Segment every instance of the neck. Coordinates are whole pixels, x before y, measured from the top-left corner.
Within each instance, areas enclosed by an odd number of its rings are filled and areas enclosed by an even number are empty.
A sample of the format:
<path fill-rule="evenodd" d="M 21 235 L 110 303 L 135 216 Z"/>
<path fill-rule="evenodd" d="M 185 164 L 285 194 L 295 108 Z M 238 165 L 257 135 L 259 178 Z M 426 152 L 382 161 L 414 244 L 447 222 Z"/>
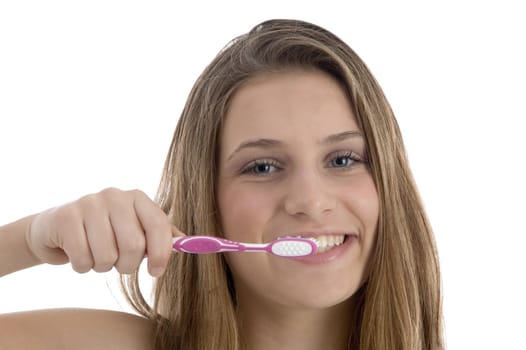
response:
<path fill-rule="evenodd" d="M 352 316 L 352 310 L 351 299 L 341 304 L 325 309 L 293 309 L 282 307 L 272 307 L 268 305 L 252 305 L 242 308 L 240 303 L 238 314 L 240 326 L 246 349 L 260 350 L 265 349 L 310 350 L 326 349 L 331 350 L 347 350 L 348 347 Z"/>

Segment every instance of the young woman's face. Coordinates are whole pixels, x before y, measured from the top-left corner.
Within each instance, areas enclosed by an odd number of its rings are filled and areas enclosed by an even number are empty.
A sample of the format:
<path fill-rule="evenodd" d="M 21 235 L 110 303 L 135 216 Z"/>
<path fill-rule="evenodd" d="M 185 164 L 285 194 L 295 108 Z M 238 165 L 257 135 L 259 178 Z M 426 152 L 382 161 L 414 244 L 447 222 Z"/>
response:
<path fill-rule="evenodd" d="M 365 163 L 365 144 L 344 91 L 334 79 L 325 73 L 314 71 L 293 71 L 285 73 L 260 75 L 252 79 L 237 92 L 231 102 L 221 134 L 219 164 L 218 201 L 224 233 L 228 239 L 256 243 L 268 242 L 283 236 L 314 236 L 325 245 L 324 252 L 305 258 L 284 258 L 262 253 L 228 253 L 227 259 L 233 273 L 238 301 L 241 306 L 246 301 L 260 305 L 301 308 L 325 308 L 337 305 L 348 299 L 364 283 L 365 269 L 373 244 L 378 216 L 378 196 L 371 176 Z"/>

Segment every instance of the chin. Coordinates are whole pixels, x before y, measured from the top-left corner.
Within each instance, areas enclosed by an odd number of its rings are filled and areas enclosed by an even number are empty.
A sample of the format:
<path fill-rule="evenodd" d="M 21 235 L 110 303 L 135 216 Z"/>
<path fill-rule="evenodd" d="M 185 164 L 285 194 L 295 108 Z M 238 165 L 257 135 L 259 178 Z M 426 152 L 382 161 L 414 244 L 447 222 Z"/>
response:
<path fill-rule="evenodd" d="M 356 285 L 345 289 L 335 288 L 326 288 L 304 289 L 292 295 L 281 296 L 279 300 L 285 301 L 286 305 L 292 308 L 316 310 L 330 309 L 338 306 L 347 307 L 351 300 L 354 294 L 358 291 L 360 286 Z"/>

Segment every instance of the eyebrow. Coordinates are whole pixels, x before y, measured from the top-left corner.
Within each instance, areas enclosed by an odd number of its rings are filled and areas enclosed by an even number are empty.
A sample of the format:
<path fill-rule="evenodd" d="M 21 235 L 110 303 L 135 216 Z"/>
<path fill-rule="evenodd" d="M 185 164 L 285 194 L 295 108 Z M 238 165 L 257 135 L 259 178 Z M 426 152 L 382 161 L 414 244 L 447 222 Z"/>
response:
<path fill-rule="evenodd" d="M 278 147 L 283 145 L 284 143 L 281 141 L 273 139 L 262 138 L 260 139 L 252 140 L 248 140 L 241 143 L 229 156 L 226 160 L 229 160 L 237 153 L 245 149 L 252 148 L 258 148 L 269 149 Z M 363 137 L 360 131 L 356 130 L 352 130 L 330 135 L 322 139 L 319 143 L 322 144 L 332 144 L 336 143 L 352 138 L 358 137 L 362 138 Z"/>
<path fill-rule="evenodd" d="M 363 138 L 363 137 L 360 131 L 356 130 L 351 130 L 353 131 L 346 131 L 328 136 L 321 141 L 322 144 L 331 144 L 340 142 L 346 140 L 350 138 L 358 137 Z"/>

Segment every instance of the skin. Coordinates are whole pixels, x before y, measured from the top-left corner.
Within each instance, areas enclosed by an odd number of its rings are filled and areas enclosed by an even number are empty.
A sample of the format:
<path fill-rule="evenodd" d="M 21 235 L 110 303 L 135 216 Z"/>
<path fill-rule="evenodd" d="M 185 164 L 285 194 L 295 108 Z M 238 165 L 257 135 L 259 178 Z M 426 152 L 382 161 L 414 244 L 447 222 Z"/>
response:
<path fill-rule="evenodd" d="M 309 265 L 265 254 L 232 254 L 227 258 L 234 273 L 242 330 L 250 349 L 345 349 L 353 294 L 364 280 L 364 269 L 372 246 L 378 213 L 377 193 L 365 163 L 355 160 L 364 157 L 365 145 L 361 136 L 343 137 L 327 142 L 326 138 L 344 131 L 359 132 L 344 93 L 332 79 L 322 73 L 302 71 L 256 77 L 238 91 L 232 102 L 221 137 L 218 188 L 218 199 L 224 228 L 228 238 L 250 242 L 267 242 L 289 232 L 341 229 L 358 234 L 357 244 L 340 258 L 323 264 Z M 135 270 L 147 254 L 149 272 L 156 277 L 164 271 L 171 252 L 170 244 L 173 235 L 181 235 L 158 206 L 141 191 L 127 191 L 111 188 L 0 227 L 0 276 L 43 263 L 56 264 L 70 263 L 74 270 L 81 273 L 91 270 L 102 272 L 112 269 L 125 273 Z M 0 315 L 0 348 L 19 349 L 150 349 L 152 328 L 149 321 L 141 317 L 112 311 L 63 309 Z M 255 145 L 238 149 L 245 142 L 262 138 L 275 140 L 271 147 Z M 272 160 L 272 166 L 265 165 L 253 167 L 254 160 Z"/>
<path fill-rule="evenodd" d="M 126 273 L 135 270 L 147 253 L 149 270 L 152 275 L 163 273 L 171 252 L 170 244 L 173 235 L 181 235 L 171 224 L 164 212 L 140 190 L 126 191 L 110 188 L 63 205 L 0 227 L 0 276 L 43 263 L 56 264 L 70 263 L 74 270 L 81 273 L 91 270 L 103 272 L 114 268 L 120 272 Z M 6 314 L 0 315 L 0 349 L 151 349 L 152 324 L 144 318 L 126 313 L 102 310 L 58 309 Z"/>
<path fill-rule="evenodd" d="M 172 234 L 180 234 L 172 227 L 168 218 L 156 204 L 140 190 L 122 191 L 111 187 L 96 194 L 87 195 L 73 202 L 47 211 L 36 216 L 26 231 L 26 241 L 34 256 L 41 262 L 53 264 L 62 264 L 70 262 L 75 271 L 82 273 L 92 269 L 97 272 L 106 272 L 115 267 L 120 273 L 132 273 L 148 254 L 148 269 L 152 276 L 159 276 L 164 270 L 171 253 L 171 244 Z"/>
<path fill-rule="evenodd" d="M 364 281 L 366 265 L 372 249 L 378 217 L 378 197 L 374 183 L 365 163 L 365 144 L 344 91 L 334 79 L 324 73 L 316 71 L 293 71 L 276 74 L 266 74 L 255 77 L 240 89 L 233 98 L 221 135 L 218 188 L 218 203 L 221 214 L 223 229 L 227 238 L 244 242 L 268 242 L 286 233 L 346 231 L 358 234 L 357 243 L 336 259 L 319 264 L 307 264 L 266 254 L 242 253 L 230 254 L 227 258 L 234 275 L 239 312 L 250 349 L 286 348 L 291 349 L 346 349 L 350 311 L 352 307 L 352 296 Z"/>
<path fill-rule="evenodd" d="M 56 309 L 0 315 L 0 349 L 47 349 L 62 350 L 75 349 L 79 350 L 100 349 L 121 349 L 140 350 L 151 349 L 151 339 L 153 330 L 150 323 L 143 318 L 126 313 L 100 310 L 74 309 Z"/>

